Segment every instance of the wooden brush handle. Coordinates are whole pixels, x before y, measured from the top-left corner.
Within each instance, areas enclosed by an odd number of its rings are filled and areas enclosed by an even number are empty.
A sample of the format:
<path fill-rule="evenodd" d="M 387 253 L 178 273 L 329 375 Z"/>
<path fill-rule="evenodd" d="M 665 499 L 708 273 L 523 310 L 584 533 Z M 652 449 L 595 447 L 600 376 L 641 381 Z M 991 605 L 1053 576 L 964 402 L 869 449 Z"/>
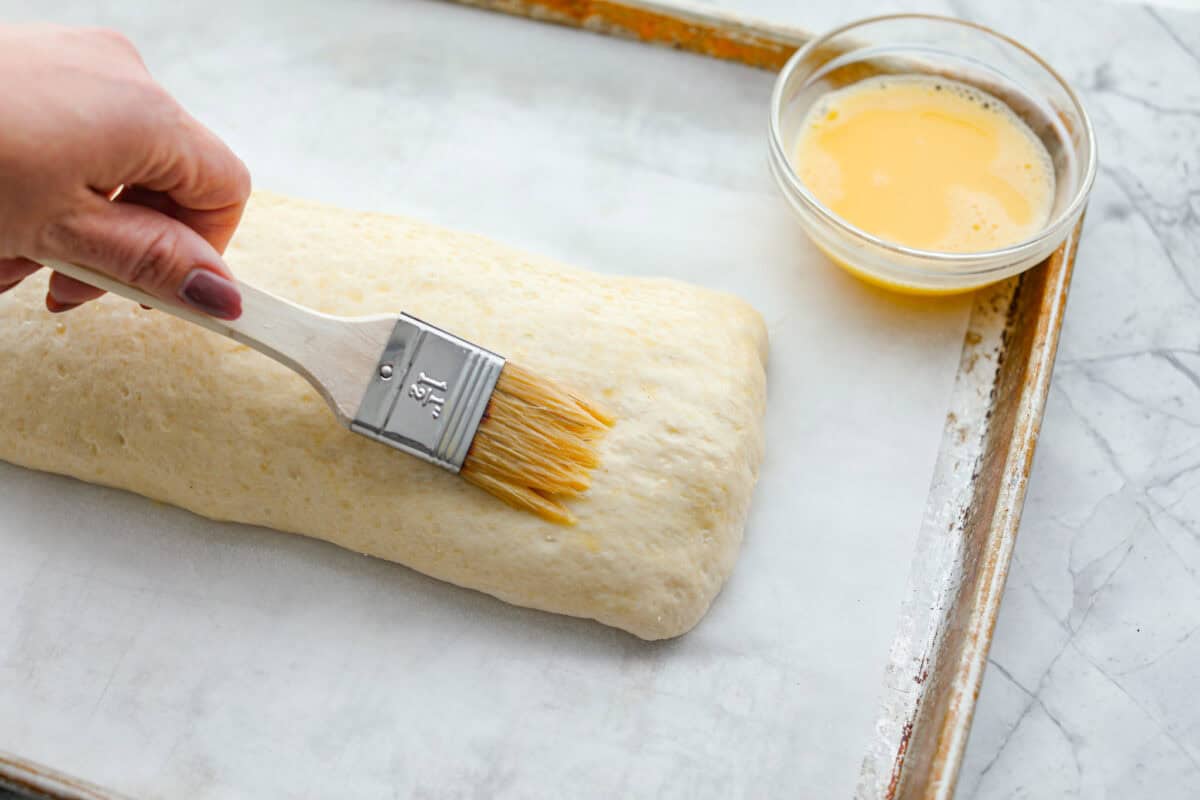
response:
<path fill-rule="evenodd" d="M 75 264 L 53 260 L 42 260 L 45 266 L 79 281 L 200 326 L 249 346 L 301 374 L 318 390 L 346 425 L 352 418 L 372 369 L 394 322 L 394 316 L 350 319 L 322 314 L 278 297 L 241 281 L 233 280 L 242 297 L 242 314 L 237 320 L 223 320 L 194 310 L 178 302 L 164 301 L 97 271 Z"/>
<path fill-rule="evenodd" d="M 237 320 L 223 320 L 191 309 L 178 301 L 169 303 L 93 269 L 65 262 L 44 260 L 43 265 L 79 281 L 182 319 L 243 343 L 295 368 L 303 368 L 302 359 L 311 352 L 312 342 L 331 326 L 341 325 L 344 321 L 313 312 L 240 281 L 232 280 L 242 297 L 242 314 Z"/>

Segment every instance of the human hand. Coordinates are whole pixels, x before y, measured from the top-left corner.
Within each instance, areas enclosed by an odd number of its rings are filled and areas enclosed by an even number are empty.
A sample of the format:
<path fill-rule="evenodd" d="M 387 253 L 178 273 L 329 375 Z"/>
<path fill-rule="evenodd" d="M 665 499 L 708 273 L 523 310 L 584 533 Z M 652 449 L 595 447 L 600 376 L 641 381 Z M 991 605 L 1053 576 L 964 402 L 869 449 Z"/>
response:
<path fill-rule="evenodd" d="M 241 299 L 221 255 L 237 227 L 251 189 L 246 167 L 216 136 L 194 119 L 151 77 L 133 45 L 116 32 L 40 25 L 0 25 L 0 294 L 40 268 L 38 259 L 57 259 L 90 267 L 164 300 L 183 303 L 219 318 L 234 319 L 241 314 Z M 45 304 L 52 311 L 67 311 L 104 293 L 58 273 L 52 275 Z M 109 200 L 123 186 L 115 203 Z"/>

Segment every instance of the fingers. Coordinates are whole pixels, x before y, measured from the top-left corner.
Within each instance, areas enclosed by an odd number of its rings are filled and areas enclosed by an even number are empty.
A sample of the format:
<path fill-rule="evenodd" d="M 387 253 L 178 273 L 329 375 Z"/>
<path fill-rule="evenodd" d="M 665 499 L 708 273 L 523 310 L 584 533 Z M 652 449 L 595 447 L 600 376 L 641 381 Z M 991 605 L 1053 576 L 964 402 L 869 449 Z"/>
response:
<path fill-rule="evenodd" d="M 69 310 L 103 295 L 104 291 L 58 273 L 53 273 L 49 281 L 47 297 L 47 306 L 49 310 L 57 312 Z"/>
<path fill-rule="evenodd" d="M 87 301 L 103 295 L 103 291 L 56 273 L 51 276 L 45 305 L 50 311 L 57 312 L 67 311 Z M 40 269 L 41 265 L 28 259 L 18 258 L 0 259 L 0 294 L 16 286 L 25 278 Z"/>
<path fill-rule="evenodd" d="M 137 186 L 123 186 L 119 194 L 115 196 L 109 196 L 110 201 L 135 204 L 147 207 L 168 215 L 173 216 L 178 209 L 177 205 L 167 194 Z"/>
<path fill-rule="evenodd" d="M 178 125 L 158 126 L 151 132 L 159 142 L 154 146 L 145 148 L 146 159 L 137 174 L 123 178 L 127 182 L 148 191 L 165 193 L 176 207 L 169 212 L 205 239 L 219 252 L 224 252 L 240 221 L 251 190 L 250 174 L 242 161 L 214 134 L 180 109 Z"/>
<path fill-rule="evenodd" d="M 243 215 L 245 204 L 244 200 L 235 205 L 215 209 L 201 210 L 186 208 L 180 209 L 175 216 L 206 239 L 218 252 L 223 253 L 233 236 Z"/>
<path fill-rule="evenodd" d="M 27 259 L 18 257 L 16 258 L 0 258 L 0 293 L 5 292 L 19 284 L 23 279 L 40 269 L 40 265 Z"/>
<path fill-rule="evenodd" d="M 46 246 L 48 256 L 75 263 L 100 271 L 165 301 L 185 304 L 203 313 L 225 319 L 235 319 L 241 314 L 241 299 L 231 275 L 213 246 L 195 231 L 181 222 L 149 208 L 134 204 L 109 202 L 99 196 L 86 209 L 55 229 Z M 54 311 L 53 302 L 62 305 L 88 299 L 87 293 L 63 276 L 54 276 L 47 304 Z"/>

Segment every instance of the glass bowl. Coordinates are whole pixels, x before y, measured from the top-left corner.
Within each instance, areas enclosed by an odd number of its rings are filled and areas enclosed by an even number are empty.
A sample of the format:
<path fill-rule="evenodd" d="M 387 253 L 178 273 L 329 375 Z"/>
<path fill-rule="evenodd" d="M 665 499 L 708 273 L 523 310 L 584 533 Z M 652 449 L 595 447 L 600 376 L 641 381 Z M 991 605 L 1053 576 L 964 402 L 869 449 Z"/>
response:
<path fill-rule="evenodd" d="M 845 25 L 808 43 L 794 54 L 777 77 L 771 101 L 769 157 L 773 175 L 812 241 L 836 263 L 865 280 L 898 291 L 920 294 L 949 294 L 967 291 L 1012 276 L 1041 262 L 1059 246 L 1081 217 L 1096 171 L 1096 150 L 1090 121 L 1077 95 L 1049 65 L 1022 45 L 998 33 L 969 22 L 937 16 L 906 14 L 876 17 Z M 881 74 L 922 74 L 953 79 L 976 87 L 1006 102 L 1041 139 L 1053 162 L 1057 186 L 1048 222 L 1031 238 L 1003 248 L 980 252 L 956 253 L 910 248 L 875 236 L 845 221 L 820 202 L 802 182 L 791 160 L 801 125 L 810 107 L 826 92 Z"/>

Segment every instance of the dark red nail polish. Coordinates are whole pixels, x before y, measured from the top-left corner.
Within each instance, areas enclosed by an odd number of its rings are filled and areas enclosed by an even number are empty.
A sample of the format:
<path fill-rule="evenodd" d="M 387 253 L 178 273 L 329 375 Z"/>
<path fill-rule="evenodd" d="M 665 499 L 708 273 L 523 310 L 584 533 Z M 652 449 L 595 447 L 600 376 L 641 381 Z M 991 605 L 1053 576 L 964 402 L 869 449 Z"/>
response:
<path fill-rule="evenodd" d="M 78 307 L 81 303 L 62 303 L 57 300 L 51 295 L 47 293 L 46 302 L 46 306 L 49 311 L 53 313 L 60 313 L 68 311 Z"/>
<path fill-rule="evenodd" d="M 232 320 L 238 318 L 241 313 L 241 296 L 234 283 L 209 269 L 195 268 L 188 275 L 179 290 L 179 296 L 188 305 L 202 312 L 221 319 Z"/>
<path fill-rule="evenodd" d="M 18 281 L 8 284 L 0 285 L 0 295 L 16 287 L 22 281 Z"/>

